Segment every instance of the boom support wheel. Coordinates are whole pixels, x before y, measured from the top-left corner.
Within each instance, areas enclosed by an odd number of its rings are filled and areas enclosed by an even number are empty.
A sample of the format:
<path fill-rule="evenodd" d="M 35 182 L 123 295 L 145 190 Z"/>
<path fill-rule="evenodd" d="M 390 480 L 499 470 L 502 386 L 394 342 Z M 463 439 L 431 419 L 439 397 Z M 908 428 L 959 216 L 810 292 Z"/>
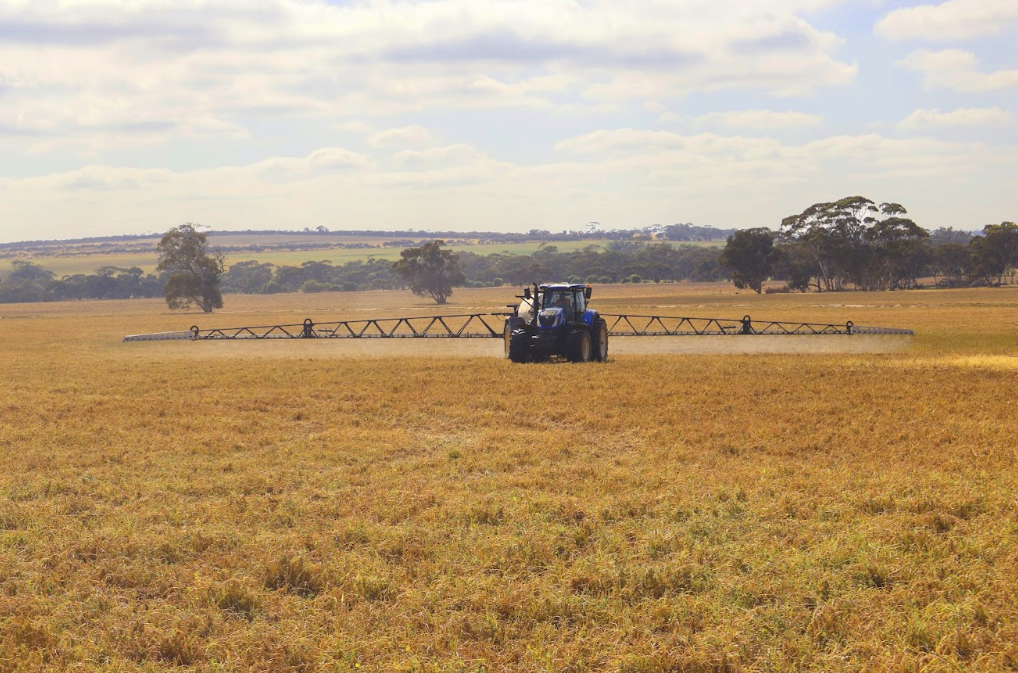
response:
<path fill-rule="evenodd" d="M 609 336 L 606 322 L 599 317 L 594 323 L 593 350 L 594 359 L 598 362 L 605 362 L 608 357 L 608 340 Z"/>

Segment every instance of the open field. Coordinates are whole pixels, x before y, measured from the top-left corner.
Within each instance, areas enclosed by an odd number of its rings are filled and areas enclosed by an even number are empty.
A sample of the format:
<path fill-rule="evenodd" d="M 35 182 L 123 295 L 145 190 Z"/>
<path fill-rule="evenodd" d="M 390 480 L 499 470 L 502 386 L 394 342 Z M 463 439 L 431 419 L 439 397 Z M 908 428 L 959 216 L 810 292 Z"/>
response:
<path fill-rule="evenodd" d="M 227 265 L 248 260 L 271 263 L 278 266 L 287 265 L 297 266 L 306 261 L 329 261 L 336 265 L 369 258 L 398 260 L 402 248 L 397 247 L 344 249 L 340 248 L 324 250 L 273 250 L 258 252 L 234 252 L 227 255 Z M 58 278 L 66 275 L 94 273 L 101 266 L 138 267 L 147 273 L 154 272 L 157 262 L 157 254 L 153 251 L 158 239 L 152 239 L 153 252 L 96 253 L 54 256 L 36 255 L 29 260 L 55 273 Z M 527 255 L 539 250 L 541 243 L 453 245 L 448 248 L 456 252 L 472 252 L 481 256 L 497 253 Z M 586 241 L 568 241 L 549 243 L 563 252 L 579 250 L 591 245 L 603 248 L 607 241 L 601 240 Z M 220 237 L 217 242 L 227 245 L 270 245 L 285 242 L 272 240 L 258 243 L 258 236 L 244 237 Z M 685 245 L 717 247 L 724 244 L 719 242 L 674 242 L 673 246 Z M 12 258 L 0 258 L 0 277 L 7 275 L 11 269 Z M 381 243 L 372 239 L 347 239 L 343 242 Z"/>
<path fill-rule="evenodd" d="M 527 671 L 1018 670 L 1018 361 L 1008 350 L 1018 339 L 1018 291 L 1011 289 L 755 296 L 720 285 L 597 286 L 593 304 L 603 311 L 827 321 L 914 328 L 915 338 L 753 342 L 754 337 L 615 341 L 606 365 L 513 365 L 499 358 L 500 341 L 120 343 L 124 334 L 202 327 L 435 313 L 435 305 L 399 291 L 226 298 L 226 309 L 212 316 L 170 313 L 158 300 L 0 305 L 0 670 L 278 670 Z M 503 309 L 509 291 L 457 290 L 445 312 Z"/>

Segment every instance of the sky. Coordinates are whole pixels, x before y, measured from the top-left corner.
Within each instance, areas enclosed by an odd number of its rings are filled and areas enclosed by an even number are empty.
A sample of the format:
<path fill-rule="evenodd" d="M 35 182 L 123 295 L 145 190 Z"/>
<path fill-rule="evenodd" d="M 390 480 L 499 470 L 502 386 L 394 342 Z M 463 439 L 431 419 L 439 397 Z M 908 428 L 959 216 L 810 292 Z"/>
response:
<path fill-rule="evenodd" d="M 769 227 L 817 202 L 853 195 L 901 203 L 920 226 L 973 229 L 1018 217 L 1018 0 L 950 0 L 939 2 L 857 0 L 0 0 L 0 242 L 158 232 L 188 221 L 219 229 L 393 229 L 521 231 L 581 229 L 592 221 L 607 229 L 687 222 L 724 228 Z"/>

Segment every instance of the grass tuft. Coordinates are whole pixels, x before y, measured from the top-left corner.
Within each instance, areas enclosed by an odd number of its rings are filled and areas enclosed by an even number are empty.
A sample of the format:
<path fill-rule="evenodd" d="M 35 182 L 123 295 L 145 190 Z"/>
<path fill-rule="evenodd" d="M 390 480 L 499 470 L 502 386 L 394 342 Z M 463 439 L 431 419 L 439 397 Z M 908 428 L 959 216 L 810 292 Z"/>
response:
<path fill-rule="evenodd" d="M 308 562 L 302 557 L 292 557 L 284 555 L 269 564 L 265 571 L 264 585 L 271 590 L 284 590 L 299 596 L 310 597 L 319 594 L 324 588 L 326 584 L 323 574 L 320 568 Z"/>
<path fill-rule="evenodd" d="M 260 597 L 248 587 L 236 580 L 231 580 L 227 582 L 214 585 L 210 590 L 210 598 L 212 603 L 222 610 L 236 614 L 245 618 L 251 622 L 260 611 L 262 603 Z"/>

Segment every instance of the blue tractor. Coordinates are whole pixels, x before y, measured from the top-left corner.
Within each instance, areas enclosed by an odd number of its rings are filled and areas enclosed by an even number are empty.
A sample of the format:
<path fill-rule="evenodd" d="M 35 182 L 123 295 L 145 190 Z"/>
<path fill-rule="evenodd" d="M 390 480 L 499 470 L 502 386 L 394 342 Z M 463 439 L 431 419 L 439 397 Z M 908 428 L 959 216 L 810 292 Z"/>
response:
<path fill-rule="evenodd" d="M 608 330 L 606 322 L 599 316 L 597 311 L 587 308 L 587 301 L 591 296 L 591 286 L 582 284 L 534 284 L 533 291 L 528 286 L 519 297 L 521 304 L 509 306 L 515 310 L 506 322 L 504 331 L 505 353 L 507 358 L 517 363 L 546 361 L 554 355 L 573 362 L 606 361 L 608 354 Z"/>

